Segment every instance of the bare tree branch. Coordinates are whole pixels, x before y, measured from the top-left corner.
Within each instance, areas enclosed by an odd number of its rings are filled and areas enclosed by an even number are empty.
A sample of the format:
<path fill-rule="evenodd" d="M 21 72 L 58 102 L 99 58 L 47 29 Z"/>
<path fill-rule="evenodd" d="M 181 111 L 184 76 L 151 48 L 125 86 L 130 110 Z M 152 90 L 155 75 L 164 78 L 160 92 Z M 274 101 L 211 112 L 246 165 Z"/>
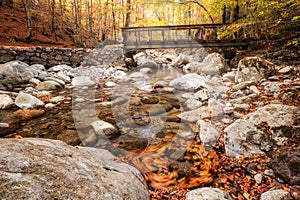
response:
<path fill-rule="evenodd" d="M 194 0 L 188 0 L 190 1 L 180 2 L 178 3 L 183 4 L 185 5 L 191 3 L 197 4 L 199 6 L 206 12 L 212 22 L 213 23 L 214 23 L 214 19 L 213 18 L 209 12 L 204 5 L 199 2 L 200 1 Z"/>

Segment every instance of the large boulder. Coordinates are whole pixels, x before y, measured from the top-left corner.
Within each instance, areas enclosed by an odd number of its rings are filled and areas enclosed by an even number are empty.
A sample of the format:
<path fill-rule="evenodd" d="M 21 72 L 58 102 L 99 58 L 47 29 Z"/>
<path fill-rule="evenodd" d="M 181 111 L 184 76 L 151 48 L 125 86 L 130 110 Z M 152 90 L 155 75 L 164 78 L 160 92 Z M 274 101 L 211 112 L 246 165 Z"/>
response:
<path fill-rule="evenodd" d="M 272 63 L 268 61 L 258 57 L 247 57 L 239 61 L 238 66 L 238 70 L 235 77 L 235 82 L 238 83 L 249 81 L 258 82 L 263 79 L 268 77 L 269 76 L 273 73 L 275 69 L 275 65 Z"/>
<path fill-rule="evenodd" d="M 281 145 L 284 141 L 288 140 L 289 134 L 291 134 L 292 125 L 296 122 L 296 114 L 300 111 L 297 107 L 279 104 L 271 104 L 260 108 L 254 112 L 244 116 L 240 119 L 236 120 L 233 124 L 229 125 L 224 131 L 224 140 L 226 152 L 227 156 L 231 156 L 238 157 L 242 155 L 245 156 L 263 153 L 264 151 L 268 151 L 272 149 L 272 146 L 276 144 Z"/>
<path fill-rule="evenodd" d="M 212 53 L 205 57 L 205 59 L 198 65 L 197 66 L 197 72 L 199 73 L 203 73 L 209 75 L 215 75 L 220 74 L 226 72 L 226 65 L 225 60 L 220 54 L 216 53 Z"/>
<path fill-rule="evenodd" d="M 202 188 L 195 189 L 190 191 L 186 194 L 186 196 L 185 200 L 232 200 L 231 196 L 229 194 L 224 191 L 217 188 L 202 187 Z"/>
<path fill-rule="evenodd" d="M 142 183 L 143 179 L 140 173 L 135 168 L 124 163 L 116 162 L 114 156 L 106 150 L 83 147 L 75 147 L 69 146 L 60 141 L 45 139 L 0 139 L 0 179 L 3 184 L 0 188 L 1 199 L 84 199 L 88 200 L 101 199 L 123 199 L 138 200 L 149 199 L 149 194 L 146 188 Z"/>
<path fill-rule="evenodd" d="M 28 82 L 31 78 L 33 78 L 35 74 L 35 70 L 34 68 L 30 68 L 30 66 L 20 61 L 13 61 L 0 65 L 0 90 L 10 90 L 16 85 Z"/>

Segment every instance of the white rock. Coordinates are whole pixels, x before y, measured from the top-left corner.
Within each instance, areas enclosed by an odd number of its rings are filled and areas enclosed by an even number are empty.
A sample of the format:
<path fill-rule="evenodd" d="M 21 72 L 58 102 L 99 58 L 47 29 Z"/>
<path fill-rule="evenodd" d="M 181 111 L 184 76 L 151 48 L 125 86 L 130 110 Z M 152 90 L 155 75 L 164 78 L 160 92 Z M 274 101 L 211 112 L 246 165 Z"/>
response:
<path fill-rule="evenodd" d="M 111 81 L 109 81 L 105 83 L 105 86 L 108 87 L 115 87 L 116 85 L 117 84 Z"/>
<path fill-rule="evenodd" d="M 0 123 L 0 127 L 3 128 L 8 128 L 10 125 L 7 123 Z"/>
<path fill-rule="evenodd" d="M 162 81 L 158 81 L 153 84 L 153 87 L 156 88 L 163 88 L 168 86 L 168 83 L 166 81 L 160 80 Z"/>
<path fill-rule="evenodd" d="M 280 69 L 278 72 L 284 74 L 291 73 L 289 72 L 293 71 L 293 67 L 291 66 L 287 66 L 285 67 Z"/>
<path fill-rule="evenodd" d="M 190 99 L 188 99 L 185 103 L 188 109 L 193 110 L 199 108 L 201 105 L 202 107 L 202 102 L 192 98 Z"/>
<path fill-rule="evenodd" d="M 206 87 L 206 82 L 205 84 L 206 78 L 203 76 L 201 76 L 197 74 L 191 73 L 193 74 L 187 74 L 181 77 L 171 81 L 169 84 L 170 87 L 173 87 L 177 89 L 184 90 L 196 90 L 200 88 L 201 87 Z"/>
<path fill-rule="evenodd" d="M 255 180 L 257 184 L 261 184 L 262 182 L 262 178 L 263 178 L 262 174 L 256 174 L 254 177 Z"/>
<path fill-rule="evenodd" d="M 33 68 L 32 70 L 29 65 L 23 62 L 19 61 L 12 61 L 4 64 L 0 64 L 0 90 L 3 90 L 12 89 L 14 85 L 16 85 L 28 82 L 31 78 L 33 78 L 36 72 Z"/>
<path fill-rule="evenodd" d="M 35 97 L 29 94 L 24 93 L 20 93 L 16 98 L 15 100 L 15 104 L 22 109 L 30 109 L 37 108 L 43 106 L 44 106 L 44 102 L 43 102 Z"/>
<path fill-rule="evenodd" d="M 34 64 L 29 67 L 31 68 L 38 72 L 45 71 L 46 70 L 44 65 L 38 64 Z"/>
<path fill-rule="evenodd" d="M 46 109 L 51 109 L 55 107 L 56 106 L 52 103 L 47 103 L 45 106 Z"/>
<path fill-rule="evenodd" d="M 38 85 L 42 82 L 40 80 L 35 78 L 31 78 L 29 81 L 29 83 L 31 83 L 35 85 Z"/>
<path fill-rule="evenodd" d="M 151 73 L 152 71 L 152 69 L 148 68 L 142 68 L 139 70 L 141 73 L 148 74 L 146 73 Z"/>
<path fill-rule="evenodd" d="M 244 81 L 246 82 L 242 82 L 237 84 L 233 86 L 232 91 L 235 91 L 242 90 L 251 85 L 255 83 L 252 81 Z"/>
<path fill-rule="evenodd" d="M 57 78 L 51 77 L 46 78 L 47 81 L 54 81 L 58 83 L 62 86 L 64 87 L 65 86 L 65 82 L 62 80 Z"/>
<path fill-rule="evenodd" d="M 189 191 L 186 195 L 186 196 L 185 200 L 233 200 L 229 194 L 224 191 L 217 188 L 203 187 L 201 188 L 196 189 Z"/>
<path fill-rule="evenodd" d="M 91 78 L 87 76 L 78 76 L 74 78 L 71 83 L 74 86 L 91 86 L 95 84 L 95 82 L 91 80 Z"/>
<path fill-rule="evenodd" d="M 197 123 L 196 123 L 200 132 L 200 137 L 201 141 L 204 145 L 207 148 L 211 148 L 217 141 L 220 135 L 219 131 L 218 131 L 212 123 L 207 122 L 203 120 L 198 120 Z"/>
<path fill-rule="evenodd" d="M 174 64 L 172 64 L 176 67 L 180 67 L 181 66 L 189 63 L 189 60 L 187 56 L 183 54 L 180 54 L 176 59 Z"/>
<path fill-rule="evenodd" d="M 250 93 L 257 95 L 255 96 L 258 96 L 260 95 L 260 91 L 256 86 L 252 85 L 252 87 L 251 85 L 249 89 Z"/>
<path fill-rule="evenodd" d="M 292 198 L 289 193 L 290 192 L 280 189 L 276 189 L 278 190 L 273 190 L 265 192 L 261 195 L 260 200 L 288 200 L 292 199 Z"/>
<path fill-rule="evenodd" d="M 202 89 L 204 90 L 200 90 L 194 94 L 194 96 L 195 98 L 200 100 L 203 101 L 204 101 L 210 98 L 210 94 L 208 90 L 206 89 Z"/>
<path fill-rule="evenodd" d="M 222 77 L 224 81 L 224 79 L 229 79 L 230 81 L 234 81 L 235 79 L 236 72 L 234 71 L 232 71 L 230 72 L 225 73 Z"/>
<path fill-rule="evenodd" d="M 71 78 L 67 75 L 64 73 L 60 71 L 60 72 L 57 73 L 57 76 L 58 78 L 66 83 L 70 83 L 71 82 Z"/>
<path fill-rule="evenodd" d="M 108 138 L 111 138 L 116 136 L 118 132 L 118 130 L 111 124 L 102 120 L 99 120 L 95 121 L 91 124 L 97 135 L 104 136 Z"/>
<path fill-rule="evenodd" d="M 205 57 L 205 58 L 202 63 L 200 63 L 197 67 L 197 72 L 199 73 L 203 73 L 209 75 L 215 75 L 223 73 L 226 71 L 226 67 L 225 60 L 220 54 L 216 53 L 212 53 Z"/>
<path fill-rule="evenodd" d="M 64 65 L 57 65 L 52 67 L 47 70 L 50 72 L 55 72 L 64 71 L 68 71 L 72 69 L 73 68 L 67 65 L 62 64 Z"/>
<path fill-rule="evenodd" d="M 120 70 L 116 70 L 118 71 L 115 71 L 113 75 L 114 79 L 119 80 L 124 80 L 128 77 L 127 76 L 126 72 Z"/>
<path fill-rule="evenodd" d="M 270 128 L 270 130 L 275 129 L 279 129 L 282 127 L 291 127 L 296 119 L 296 113 L 300 112 L 297 107 L 285 105 L 277 104 L 270 104 L 263 107 L 254 112 L 244 116 L 240 119 L 236 120 L 235 122 L 224 129 L 224 140 L 225 148 L 227 156 L 237 157 L 241 156 L 247 156 L 255 154 L 259 154 L 263 153 L 262 149 L 268 148 L 270 140 L 266 140 L 266 133 L 259 129 L 258 126 L 261 122 L 267 123 Z"/>
<path fill-rule="evenodd" d="M 38 85 L 37 85 L 36 89 L 40 91 L 49 91 L 53 90 L 62 89 L 63 87 L 63 86 L 59 84 L 59 83 L 55 81 L 54 81 L 51 80 L 42 82 Z"/>
<path fill-rule="evenodd" d="M 247 57 L 239 61 L 238 66 L 238 70 L 236 74 L 235 81 L 237 83 L 248 81 L 252 81 L 256 83 L 270 75 L 270 74 L 274 72 L 275 68 L 274 64 L 268 61 L 258 57 Z"/>
<path fill-rule="evenodd" d="M 14 105 L 14 102 L 11 98 L 11 97 L 5 94 L 0 94 L 0 109 L 5 109 L 9 108 Z"/>
<path fill-rule="evenodd" d="M 132 78 L 144 78 L 145 76 L 145 74 L 141 72 L 134 72 L 130 74 L 129 77 Z"/>
<path fill-rule="evenodd" d="M 48 91 L 38 91 L 36 94 L 37 98 L 38 97 L 51 96 L 51 93 Z"/>
<path fill-rule="evenodd" d="M 62 96 L 55 96 L 57 97 L 52 97 L 50 100 L 51 103 L 58 103 L 63 101 L 66 99 Z"/>

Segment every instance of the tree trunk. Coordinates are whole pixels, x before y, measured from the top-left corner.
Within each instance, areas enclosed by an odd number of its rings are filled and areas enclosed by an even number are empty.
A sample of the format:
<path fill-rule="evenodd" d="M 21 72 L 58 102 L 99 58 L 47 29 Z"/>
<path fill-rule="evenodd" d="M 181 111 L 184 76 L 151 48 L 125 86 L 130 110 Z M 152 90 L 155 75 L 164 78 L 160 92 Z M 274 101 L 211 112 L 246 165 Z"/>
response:
<path fill-rule="evenodd" d="M 31 15 L 30 6 L 31 8 L 30 1 L 31 0 L 22 0 L 22 5 L 23 3 L 24 10 L 26 17 L 28 32 L 28 36 L 27 34 L 26 40 L 31 40 L 31 39 L 33 36 L 33 28 Z"/>
<path fill-rule="evenodd" d="M 129 27 L 130 23 L 130 19 L 131 5 L 131 0 L 127 0 L 126 9 L 126 14 L 125 23 L 125 27 Z"/>
<path fill-rule="evenodd" d="M 115 13 L 114 4 L 114 0 L 111 0 L 112 6 L 112 25 L 113 37 L 115 41 L 116 39 L 116 24 Z"/>
<path fill-rule="evenodd" d="M 59 0 L 59 5 L 60 19 L 60 26 L 61 30 L 64 30 L 64 6 L 62 2 L 62 0 Z"/>
<path fill-rule="evenodd" d="M 11 8 L 13 8 L 14 1 L 12 0 L 6 0 L 6 5 Z"/>
<path fill-rule="evenodd" d="M 93 13 L 92 9 L 93 11 L 92 2 L 93 4 L 92 0 L 90 0 L 89 15 L 89 36 L 91 40 L 91 45 L 94 45 L 92 44 L 93 42 L 93 22 L 92 18 L 93 20 Z"/>
<path fill-rule="evenodd" d="M 223 8 L 222 19 L 222 23 L 225 24 L 226 22 L 226 7 L 225 4 Z"/>

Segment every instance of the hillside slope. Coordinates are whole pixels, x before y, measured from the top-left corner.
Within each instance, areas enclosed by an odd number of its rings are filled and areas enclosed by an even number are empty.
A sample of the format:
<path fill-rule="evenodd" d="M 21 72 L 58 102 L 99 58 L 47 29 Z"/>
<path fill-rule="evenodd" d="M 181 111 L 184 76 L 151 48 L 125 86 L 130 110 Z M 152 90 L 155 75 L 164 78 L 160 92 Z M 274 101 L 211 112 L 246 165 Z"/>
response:
<path fill-rule="evenodd" d="M 71 38 L 64 33 L 58 30 L 56 32 L 59 37 L 55 37 L 51 32 L 49 28 L 45 26 L 45 34 L 42 34 L 39 27 L 39 24 L 34 24 L 35 27 L 37 27 L 37 31 L 35 28 L 34 35 L 31 42 L 24 39 L 27 37 L 28 31 L 26 24 L 26 19 L 24 11 L 20 5 L 14 5 L 14 8 L 11 8 L 5 5 L 2 7 L 0 7 L 0 46 L 36 46 L 59 47 L 73 47 Z"/>

